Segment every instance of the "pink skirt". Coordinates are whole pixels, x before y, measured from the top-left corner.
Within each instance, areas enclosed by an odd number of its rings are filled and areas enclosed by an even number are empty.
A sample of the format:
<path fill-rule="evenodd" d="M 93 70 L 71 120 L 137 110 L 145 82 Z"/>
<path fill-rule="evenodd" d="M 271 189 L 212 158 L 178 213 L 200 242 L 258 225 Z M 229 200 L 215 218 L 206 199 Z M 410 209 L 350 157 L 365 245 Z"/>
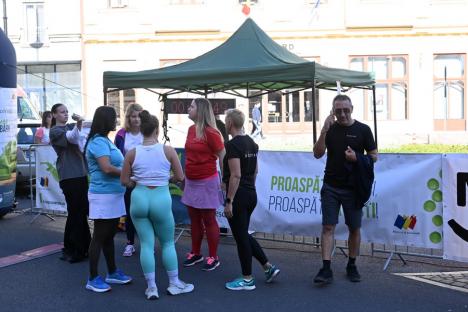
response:
<path fill-rule="evenodd" d="M 216 209 L 223 204 L 223 194 L 220 185 L 220 179 L 217 173 L 216 175 L 205 179 L 195 180 L 185 179 L 185 183 L 184 192 L 182 197 L 181 202 L 186 205 L 194 208 L 207 209 Z"/>

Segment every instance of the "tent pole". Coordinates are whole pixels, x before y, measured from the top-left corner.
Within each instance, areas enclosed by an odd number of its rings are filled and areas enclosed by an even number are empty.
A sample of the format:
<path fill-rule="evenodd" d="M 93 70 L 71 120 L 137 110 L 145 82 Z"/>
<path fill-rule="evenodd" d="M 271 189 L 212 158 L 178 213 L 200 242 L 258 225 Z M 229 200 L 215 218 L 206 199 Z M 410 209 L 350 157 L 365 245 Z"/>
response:
<path fill-rule="evenodd" d="M 104 105 L 106 106 L 108 105 L 107 100 L 107 87 L 105 87 L 103 88 L 104 98 Z"/>
<path fill-rule="evenodd" d="M 170 142 L 170 138 L 168 136 L 168 124 L 167 126 L 168 114 L 166 109 L 166 105 L 167 95 L 163 94 L 165 95 L 162 95 L 162 99 L 163 105 L 162 103 L 163 118 L 163 122 L 162 126 L 163 130 L 163 135 L 164 143 L 169 142 Z"/>
<path fill-rule="evenodd" d="M 373 100 L 373 106 L 374 128 L 374 132 L 376 147 L 378 147 L 377 134 L 377 120 L 376 103 L 376 90 L 375 85 L 372 86 Z"/>
<path fill-rule="evenodd" d="M 205 99 L 208 98 L 208 88 L 205 84 L 204 94 L 205 92 Z"/>
<path fill-rule="evenodd" d="M 312 110 L 313 128 L 313 143 L 315 144 L 317 141 L 317 137 L 316 120 L 317 116 L 315 114 L 315 110 L 316 104 L 315 100 L 316 96 L 316 82 L 314 78 L 313 82 L 312 91 Z"/>

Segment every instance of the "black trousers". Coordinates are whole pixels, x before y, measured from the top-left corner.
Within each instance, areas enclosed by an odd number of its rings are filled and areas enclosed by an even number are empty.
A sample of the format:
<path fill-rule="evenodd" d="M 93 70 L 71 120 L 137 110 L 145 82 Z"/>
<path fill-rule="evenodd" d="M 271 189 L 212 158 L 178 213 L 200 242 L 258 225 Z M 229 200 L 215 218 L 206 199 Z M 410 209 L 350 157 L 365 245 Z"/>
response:
<path fill-rule="evenodd" d="M 80 177 L 60 181 L 60 186 L 64 194 L 67 205 L 68 216 L 66 222 L 64 236 L 64 253 L 75 258 L 82 258 L 87 255 L 90 242 L 91 239 L 87 216 L 89 212 L 88 191 L 88 186 L 87 177 Z"/>
<path fill-rule="evenodd" d="M 125 228 L 127 239 L 127 243 L 133 245 L 134 245 L 135 237 L 135 228 L 130 214 L 131 194 L 133 190 L 133 188 L 127 188 L 124 197 L 126 211 L 125 224 Z"/>
<path fill-rule="evenodd" d="M 266 264 L 268 260 L 263 250 L 255 238 L 251 236 L 248 232 L 251 214 L 253 213 L 257 203 L 257 195 L 255 190 L 239 187 L 233 200 L 233 217 L 227 219 L 231 228 L 232 233 L 237 245 L 238 254 L 242 270 L 242 274 L 247 276 L 252 274 L 252 256 L 255 257 L 262 266 Z"/>
<path fill-rule="evenodd" d="M 112 219 L 94 219 L 94 227 L 93 236 L 89 248 L 90 279 L 93 279 L 98 276 L 98 266 L 100 254 L 102 249 L 105 258 L 109 274 L 116 272 L 114 239 L 119 221 L 119 218 L 114 218 Z"/>

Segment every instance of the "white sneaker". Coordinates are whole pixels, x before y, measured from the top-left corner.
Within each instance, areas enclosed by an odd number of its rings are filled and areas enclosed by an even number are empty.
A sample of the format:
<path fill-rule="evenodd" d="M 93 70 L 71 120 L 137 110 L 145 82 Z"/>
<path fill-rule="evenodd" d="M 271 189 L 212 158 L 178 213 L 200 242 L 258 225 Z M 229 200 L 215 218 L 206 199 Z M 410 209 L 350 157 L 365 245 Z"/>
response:
<path fill-rule="evenodd" d="M 159 299 L 158 289 L 155 287 L 149 287 L 151 288 L 147 288 L 145 291 L 146 298 L 149 300 L 154 300 Z"/>
<path fill-rule="evenodd" d="M 178 284 L 170 284 L 168 288 L 167 289 L 167 293 L 170 295 L 177 295 L 179 294 L 192 292 L 194 289 L 194 285 L 192 284 L 186 283 L 182 281 L 181 282 L 180 279 Z"/>
<path fill-rule="evenodd" d="M 134 245 L 127 244 L 125 248 L 123 254 L 124 257 L 128 257 L 132 256 L 135 251 L 136 251 L 134 247 Z"/>

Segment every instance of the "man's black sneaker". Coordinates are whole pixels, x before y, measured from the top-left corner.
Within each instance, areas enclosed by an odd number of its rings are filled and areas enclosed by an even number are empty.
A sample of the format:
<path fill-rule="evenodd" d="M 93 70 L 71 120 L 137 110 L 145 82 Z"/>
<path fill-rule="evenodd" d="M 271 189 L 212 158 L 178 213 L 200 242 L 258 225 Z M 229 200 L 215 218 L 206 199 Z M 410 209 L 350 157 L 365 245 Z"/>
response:
<path fill-rule="evenodd" d="M 346 270 L 348 279 L 352 282 L 359 282 L 361 281 L 361 277 L 357 269 L 356 265 L 347 265 Z"/>
<path fill-rule="evenodd" d="M 328 269 L 322 268 L 315 277 L 314 279 L 314 283 L 321 283 L 319 284 L 331 283 L 333 280 L 333 273 L 331 269 Z"/>

